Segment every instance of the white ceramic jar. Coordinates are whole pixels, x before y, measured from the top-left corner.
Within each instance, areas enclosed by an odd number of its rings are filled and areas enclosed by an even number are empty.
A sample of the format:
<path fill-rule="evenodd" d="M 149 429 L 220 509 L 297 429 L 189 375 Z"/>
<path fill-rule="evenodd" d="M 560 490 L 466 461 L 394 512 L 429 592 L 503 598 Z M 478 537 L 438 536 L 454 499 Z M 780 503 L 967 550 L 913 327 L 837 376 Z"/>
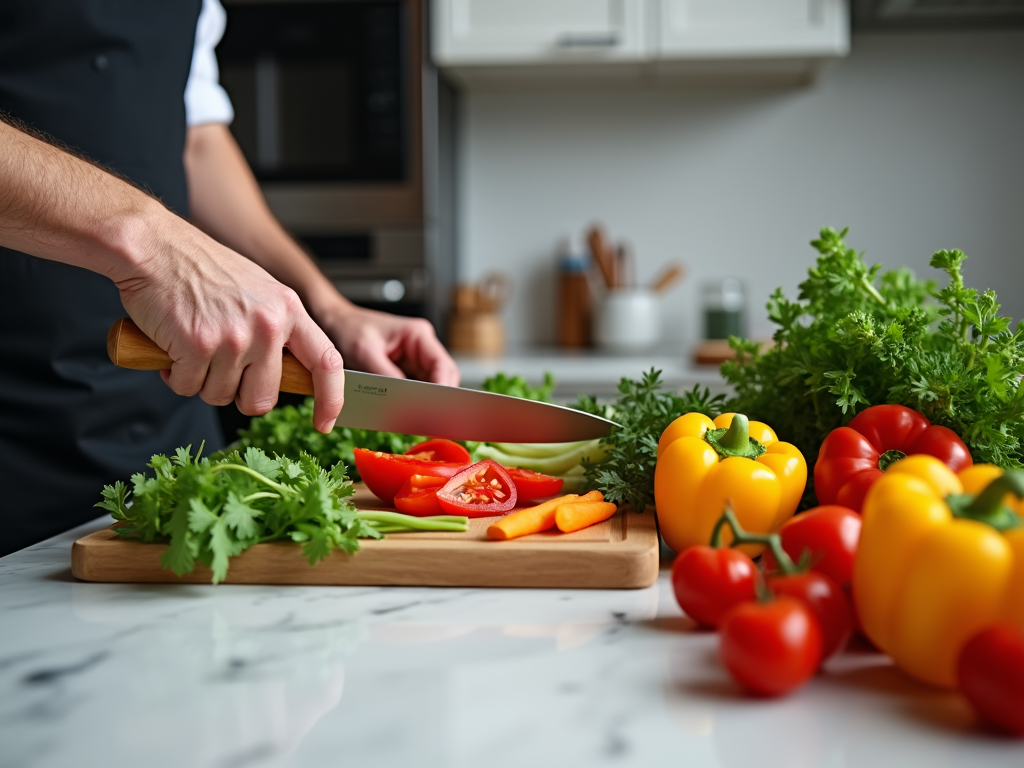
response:
<path fill-rule="evenodd" d="M 658 300 L 653 292 L 645 288 L 610 290 L 602 299 L 595 317 L 594 340 L 598 347 L 623 351 L 629 351 L 651 347 L 658 342 L 660 335 L 660 321 L 658 309 Z"/>

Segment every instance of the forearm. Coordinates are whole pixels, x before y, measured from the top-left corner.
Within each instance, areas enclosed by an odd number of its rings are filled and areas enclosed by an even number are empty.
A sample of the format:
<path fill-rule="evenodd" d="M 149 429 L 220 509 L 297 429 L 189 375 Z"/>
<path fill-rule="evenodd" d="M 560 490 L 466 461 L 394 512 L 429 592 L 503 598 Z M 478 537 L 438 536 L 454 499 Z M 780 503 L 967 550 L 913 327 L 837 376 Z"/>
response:
<path fill-rule="evenodd" d="M 209 124 L 189 128 L 186 145 L 185 162 L 189 184 L 191 217 L 199 226 L 219 241 L 250 258 L 283 283 L 294 289 L 315 318 L 351 306 L 337 291 L 312 260 L 285 231 L 268 207 L 256 181 L 237 144 L 224 124 Z"/>
<path fill-rule="evenodd" d="M 0 245 L 43 258 L 86 268 L 119 282 L 138 273 L 148 258 L 147 244 L 163 217 L 175 218 L 159 202 L 122 180 L 92 164 L 0 121 Z"/>

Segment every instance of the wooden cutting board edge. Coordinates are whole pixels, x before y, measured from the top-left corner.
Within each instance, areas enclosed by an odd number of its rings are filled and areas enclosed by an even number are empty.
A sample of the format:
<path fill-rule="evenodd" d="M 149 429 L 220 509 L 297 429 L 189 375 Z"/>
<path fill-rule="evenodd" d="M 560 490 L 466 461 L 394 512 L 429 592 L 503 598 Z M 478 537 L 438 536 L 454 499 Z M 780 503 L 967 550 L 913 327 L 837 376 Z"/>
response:
<path fill-rule="evenodd" d="M 653 509 L 642 514 L 621 510 L 611 521 L 618 529 L 609 541 L 577 541 L 535 537 L 508 542 L 417 538 L 402 542 L 400 533 L 380 541 L 364 540 L 355 556 L 337 551 L 316 566 L 308 566 L 297 545 L 283 542 L 256 545 L 232 560 L 225 584 L 283 584 L 308 585 L 632 589 L 648 587 L 656 581 L 659 567 L 659 551 Z M 118 539 L 110 527 L 77 540 L 72 547 L 72 574 L 82 581 L 116 583 L 210 583 L 210 569 L 198 564 L 194 572 L 180 578 L 160 567 L 159 558 L 166 549 L 165 544 L 147 544 Z"/>

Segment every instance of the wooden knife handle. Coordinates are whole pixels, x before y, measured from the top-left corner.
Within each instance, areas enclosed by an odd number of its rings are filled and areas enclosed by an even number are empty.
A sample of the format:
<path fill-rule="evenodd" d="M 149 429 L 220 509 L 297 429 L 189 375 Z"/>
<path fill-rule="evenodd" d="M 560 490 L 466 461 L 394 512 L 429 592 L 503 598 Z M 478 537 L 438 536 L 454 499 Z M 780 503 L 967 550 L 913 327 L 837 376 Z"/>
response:
<path fill-rule="evenodd" d="M 138 370 L 166 370 L 171 368 L 172 361 L 168 354 L 142 332 L 130 318 L 121 318 L 111 326 L 107 340 L 107 351 L 110 359 L 116 366 Z M 311 373 L 289 352 L 283 349 L 280 391 L 308 395 L 314 395 Z"/>

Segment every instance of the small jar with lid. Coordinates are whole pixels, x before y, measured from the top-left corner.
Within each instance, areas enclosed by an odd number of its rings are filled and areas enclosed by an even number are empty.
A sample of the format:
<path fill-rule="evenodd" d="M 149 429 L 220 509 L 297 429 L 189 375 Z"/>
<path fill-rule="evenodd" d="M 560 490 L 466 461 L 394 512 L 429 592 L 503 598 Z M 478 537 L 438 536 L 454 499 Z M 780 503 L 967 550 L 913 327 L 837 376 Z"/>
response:
<path fill-rule="evenodd" d="M 723 340 L 733 336 L 746 336 L 745 294 L 742 282 L 735 278 L 727 278 L 719 281 L 705 283 L 703 289 L 703 305 L 705 325 L 704 337 L 709 340 Z"/>

